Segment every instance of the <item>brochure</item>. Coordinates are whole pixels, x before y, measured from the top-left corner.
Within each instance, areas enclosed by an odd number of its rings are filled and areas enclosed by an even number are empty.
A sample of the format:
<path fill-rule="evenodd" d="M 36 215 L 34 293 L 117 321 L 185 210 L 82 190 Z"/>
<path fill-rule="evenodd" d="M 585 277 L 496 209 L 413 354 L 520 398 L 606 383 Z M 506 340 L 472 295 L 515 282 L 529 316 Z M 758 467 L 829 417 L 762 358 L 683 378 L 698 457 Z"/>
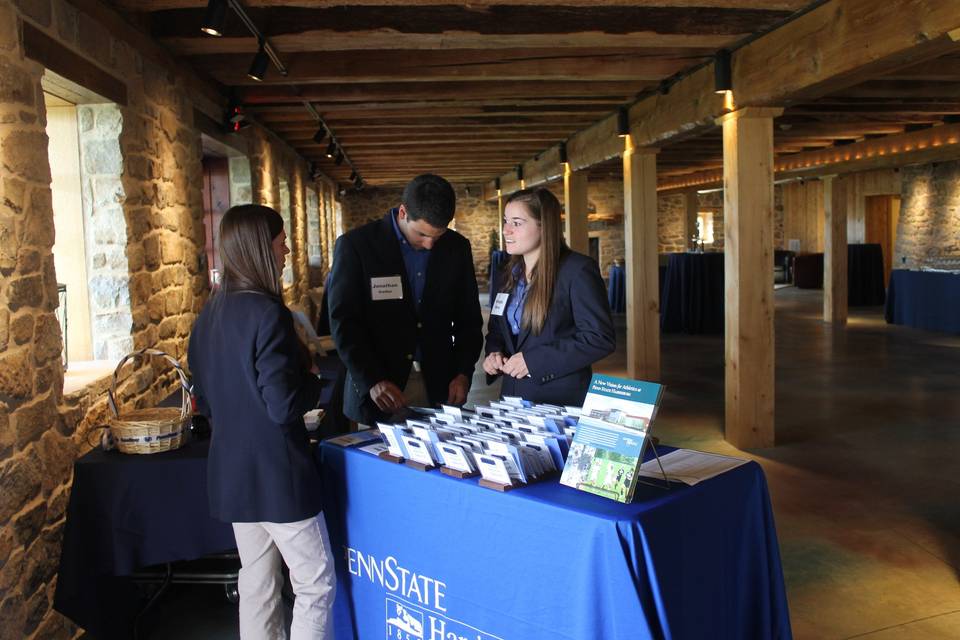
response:
<path fill-rule="evenodd" d="M 595 373 L 582 409 L 560 482 L 568 486 L 625 503 L 632 500 L 652 421 L 655 417 L 662 396 L 663 386 L 656 383 L 616 378 Z"/>

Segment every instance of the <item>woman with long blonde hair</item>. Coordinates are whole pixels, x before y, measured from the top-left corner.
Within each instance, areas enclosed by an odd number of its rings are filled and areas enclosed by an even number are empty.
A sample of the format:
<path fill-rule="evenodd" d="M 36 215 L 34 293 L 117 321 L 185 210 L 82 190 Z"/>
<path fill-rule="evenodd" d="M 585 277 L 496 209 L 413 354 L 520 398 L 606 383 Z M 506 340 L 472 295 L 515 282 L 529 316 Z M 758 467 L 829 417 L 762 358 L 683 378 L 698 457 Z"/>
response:
<path fill-rule="evenodd" d="M 292 316 L 282 299 L 281 275 L 288 250 L 282 217 L 270 207 L 243 204 L 226 211 L 220 225 L 221 254 L 224 270 L 221 288 L 200 313 L 192 331 L 189 348 L 189 361 L 198 403 L 213 425 L 208 465 L 208 494 L 211 516 L 232 523 L 242 566 L 238 581 L 240 600 L 240 637 L 244 640 L 287 639 L 281 600 L 282 566 L 286 561 L 295 596 L 290 636 L 294 640 L 332 640 L 332 610 L 335 588 L 333 560 L 324 519 L 320 475 L 309 447 L 303 415 L 318 403 L 321 387 L 297 337 Z"/>
<path fill-rule="evenodd" d="M 565 405 L 581 405 L 586 394 L 592 374 L 591 364 L 613 352 L 616 340 L 609 304 L 597 263 L 588 257 L 570 250 L 563 240 L 560 203 L 548 189 L 536 188 L 519 191 L 509 196 L 504 209 L 503 232 L 506 251 L 511 257 L 489 319 L 483 367 L 489 379 L 503 375 L 502 394 L 534 401 Z"/>

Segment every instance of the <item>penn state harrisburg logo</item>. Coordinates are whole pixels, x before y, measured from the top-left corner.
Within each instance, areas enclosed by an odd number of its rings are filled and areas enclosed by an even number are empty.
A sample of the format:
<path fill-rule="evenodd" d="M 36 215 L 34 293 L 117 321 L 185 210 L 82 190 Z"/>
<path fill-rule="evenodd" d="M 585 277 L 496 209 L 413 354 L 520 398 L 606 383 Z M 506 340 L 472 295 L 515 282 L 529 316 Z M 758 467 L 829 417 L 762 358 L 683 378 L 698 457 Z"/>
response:
<path fill-rule="evenodd" d="M 424 621 L 422 613 L 414 610 L 404 603 L 387 598 L 387 618 L 386 622 L 388 640 L 423 640 Z"/>

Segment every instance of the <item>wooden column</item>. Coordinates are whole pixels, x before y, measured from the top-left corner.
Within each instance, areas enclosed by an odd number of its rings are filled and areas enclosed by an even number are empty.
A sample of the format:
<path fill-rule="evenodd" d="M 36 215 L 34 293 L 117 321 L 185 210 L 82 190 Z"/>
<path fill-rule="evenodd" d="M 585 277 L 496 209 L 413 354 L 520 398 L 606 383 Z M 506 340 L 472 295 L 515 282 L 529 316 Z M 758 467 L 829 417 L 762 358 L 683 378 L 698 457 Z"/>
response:
<path fill-rule="evenodd" d="M 640 380 L 655 381 L 660 380 L 660 325 L 659 302 L 656 149 L 634 149 L 628 137 L 623 158 L 624 180 L 624 203 L 627 341 L 627 361 L 628 377 Z"/>
<path fill-rule="evenodd" d="M 687 250 L 692 248 L 691 239 L 696 228 L 698 212 L 699 212 L 699 194 L 695 191 L 689 191 L 684 194 L 685 205 L 684 228 L 684 246 Z"/>
<path fill-rule="evenodd" d="M 501 191 L 498 188 L 497 192 L 498 216 L 498 247 L 500 251 L 504 251 L 504 238 L 503 234 L 504 220 L 504 199 Z"/>
<path fill-rule="evenodd" d="M 768 447 L 774 445 L 774 316 L 773 293 L 773 118 L 782 113 L 782 109 L 762 108 L 745 108 L 717 119 L 723 128 L 724 169 L 725 367 L 725 438 L 738 448 Z"/>
<path fill-rule="evenodd" d="M 823 176 L 824 218 L 824 271 L 823 294 L 823 320 L 838 327 L 846 326 L 848 315 L 848 290 L 847 211 L 847 180 L 834 176 Z"/>
<path fill-rule="evenodd" d="M 565 217 L 565 234 L 568 246 L 573 250 L 589 256 L 587 197 L 588 185 L 586 171 L 572 171 L 568 163 L 564 163 L 564 195 Z"/>

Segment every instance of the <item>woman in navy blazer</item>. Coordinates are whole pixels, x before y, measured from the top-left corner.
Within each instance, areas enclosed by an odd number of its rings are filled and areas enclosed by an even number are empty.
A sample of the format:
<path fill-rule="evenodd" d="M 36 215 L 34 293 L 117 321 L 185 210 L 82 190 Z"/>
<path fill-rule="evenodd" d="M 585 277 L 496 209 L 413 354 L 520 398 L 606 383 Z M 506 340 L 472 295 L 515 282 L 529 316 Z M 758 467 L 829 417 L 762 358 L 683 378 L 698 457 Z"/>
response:
<path fill-rule="evenodd" d="M 566 405 L 581 405 L 587 392 L 592 374 L 591 364 L 615 351 L 616 338 L 607 296 L 597 263 L 588 257 L 570 250 L 563 240 L 560 215 L 561 207 L 556 197 L 546 188 L 521 190 L 508 198 L 504 211 L 503 232 L 506 250 L 512 257 L 504 271 L 506 281 L 501 287 L 489 319 L 483 366 L 490 382 L 496 375 L 503 375 L 502 394 L 521 397 L 530 401 Z"/>
<path fill-rule="evenodd" d="M 280 279 L 288 249 L 281 215 L 266 206 L 247 205 L 230 208 L 221 220 L 220 237 L 224 273 L 221 288 L 199 314 L 190 338 L 189 361 L 198 403 L 210 416 L 213 426 L 208 465 L 208 492 L 211 516 L 232 523 L 242 566 L 239 576 L 241 639 L 287 638 L 281 603 L 282 561 L 286 561 L 296 597 L 290 636 L 296 640 L 332 638 L 331 611 L 335 588 L 335 575 L 322 508 L 320 476 L 309 446 L 303 415 L 317 404 L 321 386 L 297 337 L 291 313 L 283 302 Z"/>

